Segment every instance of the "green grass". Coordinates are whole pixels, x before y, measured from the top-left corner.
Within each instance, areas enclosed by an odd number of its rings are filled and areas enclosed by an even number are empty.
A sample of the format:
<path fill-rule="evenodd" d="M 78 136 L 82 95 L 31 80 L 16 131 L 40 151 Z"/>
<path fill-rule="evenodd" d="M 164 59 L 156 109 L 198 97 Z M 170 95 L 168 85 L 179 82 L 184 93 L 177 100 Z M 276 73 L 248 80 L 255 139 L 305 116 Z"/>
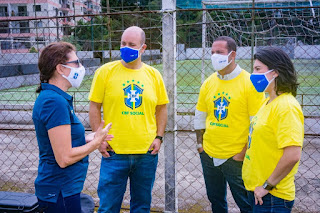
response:
<path fill-rule="evenodd" d="M 177 96 L 178 107 L 182 107 L 186 109 L 192 109 L 196 103 L 200 86 L 201 86 L 201 80 L 202 60 L 187 60 L 185 61 L 177 61 L 177 68 L 176 77 L 178 98 Z M 298 94 L 311 94 L 320 95 L 320 60 L 294 60 L 295 67 L 297 71 L 300 85 Z M 4 90 L 0 91 L 0 104 L 33 104 L 37 96 L 35 92 L 37 85 L 32 86 L 26 86 L 18 88 Z M 74 98 L 75 103 L 81 105 L 88 105 L 88 94 L 90 89 L 93 76 L 86 76 L 80 88 L 76 89 L 72 88 L 68 91 Z M 212 74 L 213 72 L 210 60 L 206 60 L 205 65 L 204 74 L 205 78 Z M 243 68 L 249 71 L 251 70 L 250 60 L 238 60 L 237 63 Z M 319 98 L 315 103 L 313 98 L 303 98 L 311 103 L 320 104 Z M 162 63 L 153 67 L 157 68 L 162 74 L 163 72 Z"/>

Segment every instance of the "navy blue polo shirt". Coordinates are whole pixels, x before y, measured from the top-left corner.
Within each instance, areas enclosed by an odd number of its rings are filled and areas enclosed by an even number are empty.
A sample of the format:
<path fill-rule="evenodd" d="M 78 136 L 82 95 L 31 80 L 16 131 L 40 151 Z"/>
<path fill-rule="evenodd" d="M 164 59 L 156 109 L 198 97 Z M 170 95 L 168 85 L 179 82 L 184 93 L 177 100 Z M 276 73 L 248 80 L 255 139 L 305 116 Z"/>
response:
<path fill-rule="evenodd" d="M 60 192 L 64 198 L 81 192 L 82 191 L 88 168 L 88 155 L 84 158 L 76 163 L 65 168 L 60 168 L 55 159 L 51 144 L 49 139 L 48 132 L 49 129 L 62 125 L 71 125 L 71 129 L 72 147 L 77 147 L 85 144 L 85 130 L 82 124 L 74 113 L 72 102 L 74 98 L 59 88 L 51 84 L 45 83 L 41 84 L 42 89 L 34 105 L 32 118 L 35 126 L 36 133 L 39 149 L 39 160 L 38 175 L 35 181 L 36 196 L 43 201 L 52 202 L 56 203 Z"/>

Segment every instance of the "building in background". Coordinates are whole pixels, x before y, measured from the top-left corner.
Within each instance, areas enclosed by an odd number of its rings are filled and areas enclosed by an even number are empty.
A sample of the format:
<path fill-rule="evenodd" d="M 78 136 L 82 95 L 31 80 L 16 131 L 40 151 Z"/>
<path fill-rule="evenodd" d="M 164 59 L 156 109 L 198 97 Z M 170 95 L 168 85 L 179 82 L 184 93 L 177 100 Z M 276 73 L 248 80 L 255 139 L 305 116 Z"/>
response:
<path fill-rule="evenodd" d="M 67 17 L 75 15 L 96 14 L 101 12 L 100 0 L 36 0 L 4 0 L 0 2 L 0 53 L 23 53 L 35 51 L 48 43 L 61 39 L 65 35 L 70 35 L 71 31 L 70 28 L 76 24 L 76 22 L 83 17 Z M 58 17 L 53 20 L 52 17 Z"/>

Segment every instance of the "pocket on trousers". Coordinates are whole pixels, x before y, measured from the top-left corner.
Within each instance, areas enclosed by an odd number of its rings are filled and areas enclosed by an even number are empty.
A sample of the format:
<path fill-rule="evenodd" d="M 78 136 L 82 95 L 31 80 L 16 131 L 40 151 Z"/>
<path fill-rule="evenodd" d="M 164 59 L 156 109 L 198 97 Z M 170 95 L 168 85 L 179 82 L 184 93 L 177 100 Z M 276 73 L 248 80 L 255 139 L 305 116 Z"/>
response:
<path fill-rule="evenodd" d="M 108 159 L 113 157 L 117 154 L 113 151 L 106 151 L 109 153 L 110 157 L 106 157 L 102 156 L 104 159 Z"/>
<path fill-rule="evenodd" d="M 151 154 L 151 152 L 154 150 L 148 150 L 146 154 L 146 155 L 157 156 L 158 154 L 159 153 L 155 154 Z"/>
<path fill-rule="evenodd" d="M 284 207 L 290 210 L 293 208 L 294 200 L 292 201 L 284 200 Z"/>
<path fill-rule="evenodd" d="M 229 158 L 230 160 L 237 163 L 242 165 L 243 163 L 243 161 L 238 161 L 233 159 L 233 157 Z"/>

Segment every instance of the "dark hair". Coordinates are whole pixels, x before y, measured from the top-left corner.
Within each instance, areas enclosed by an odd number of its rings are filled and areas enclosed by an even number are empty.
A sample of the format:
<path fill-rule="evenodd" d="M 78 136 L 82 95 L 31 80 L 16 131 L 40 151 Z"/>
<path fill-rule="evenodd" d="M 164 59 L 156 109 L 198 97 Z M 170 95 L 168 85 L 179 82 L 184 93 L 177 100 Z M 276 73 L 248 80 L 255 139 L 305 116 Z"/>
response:
<path fill-rule="evenodd" d="M 221 36 L 217 38 L 213 41 L 215 42 L 218 41 L 225 41 L 227 42 L 227 46 L 228 52 L 235 51 L 236 53 L 237 47 L 235 40 L 233 38 L 226 36 Z"/>
<path fill-rule="evenodd" d="M 42 51 L 39 58 L 38 63 L 38 67 L 40 71 L 40 82 L 43 83 L 48 83 L 49 80 L 53 75 L 57 65 L 59 64 L 63 64 L 69 60 L 67 59 L 69 59 L 67 55 L 71 52 L 76 50 L 76 48 L 71 44 L 67 42 L 54 42 L 45 47 Z M 40 85 L 35 92 L 39 93 L 41 90 L 41 83 Z"/>
<path fill-rule="evenodd" d="M 267 48 L 259 49 L 257 52 L 254 56 L 254 59 L 256 59 L 260 61 L 267 66 L 269 70 L 274 70 L 279 75 L 275 79 L 276 90 L 276 94 L 279 95 L 279 92 L 283 93 L 285 92 L 292 93 L 293 96 L 296 96 L 297 92 L 298 83 L 297 82 L 297 75 L 293 64 L 291 60 L 287 54 L 282 50 L 278 48 L 272 47 L 265 47 Z"/>

